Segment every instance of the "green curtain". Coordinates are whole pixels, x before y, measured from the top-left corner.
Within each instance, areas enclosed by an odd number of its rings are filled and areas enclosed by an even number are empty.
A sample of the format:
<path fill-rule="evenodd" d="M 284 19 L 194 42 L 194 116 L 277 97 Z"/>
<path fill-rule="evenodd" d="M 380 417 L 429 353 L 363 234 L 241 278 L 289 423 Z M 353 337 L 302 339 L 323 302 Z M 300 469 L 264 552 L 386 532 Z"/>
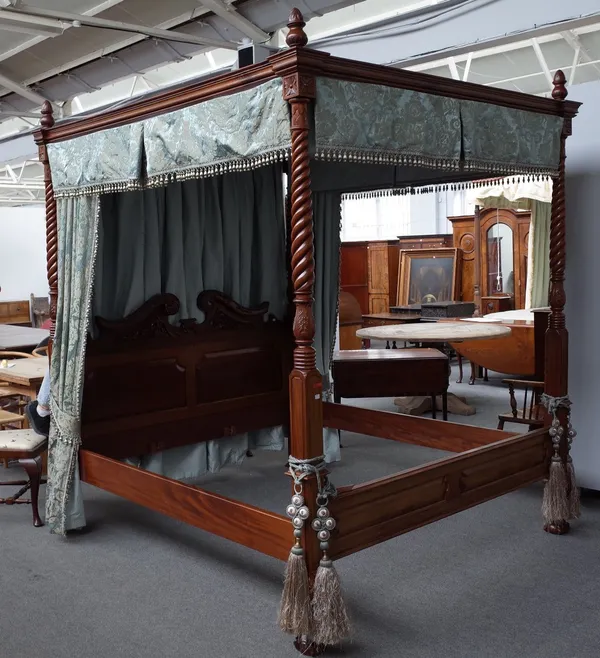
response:
<path fill-rule="evenodd" d="M 174 320 L 191 317 L 202 320 L 202 314 L 196 305 L 197 294 L 204 289 L 222 290 L 243 306 L 269 301 L 271 314 L 283 319 L 287 306 L 287 284 L 281 167 L 276 165 L 253 171 L 171 184 L 164 188 L 103 196 L 93 308 L 95 315 L 116 319 L 131 313 L 153 294 L 170 291 L 180 299 L 181 310 Z M 314 196 L 315 254 L 315 305 L 317 366 L 324 375 L 326 391 L 328 387 L 331 349 L 335 336 L 339 271 L 339 230 L 341 195 L 334 193 L 319 193 Z M 194 480 L 229 463 L 240 464 L 249 449 L 281 450 L 284 446 L 283 428 L 271 428 L 230 438 L 167 450 L 135 460 L 135 465 L 174 479 Z M 338 433 L 324 432 L 324 451 L 328 462 L 339 459 Z"/>
<path fill-rule="evenodd" d="M 549 254 L 551 215 L 551 204 L 528 198 L 521 198 L 511 201 L 502 196 L 498 197 L 487 197 L 483 199 L 485 208 L 500 208 L 529 210 L 531 214 L 531 223 L 528 260 L 526 306 L 530 308 L 544 307 L 548 305 L 549 286 L 550 277 Z"/>
<path fill-rule="evenodd" d="M 85 350 L 89 324 L 98 217 L 98 197 L 78 197 L 57 199 L 58 227 L 58 297 L 56 327 L 51 364 L 51 400 L 52 420 L 49 441 L 48 472 L 46 498 L 46 522 L 52 533 L 64 534 L 69 530 L 83 527 L 85 522 L 78 470 L 78 451 L 80 440 L 82 390 Z"/>
<path fill-rule="evenodd" d="M 315 304 L 314 309 L 316 330 L 314 343 L 317 357 L 317 367 L 323 376 L 323 396 L 326 401 L 332 398 L 331 374 L 331 361 L 336 332 L 338 316 L 340 252 L 341 242 L 340 234 L 341 216 L 341 192 L 318 192 L 313 194 L 313 213 L 315 256 Z M 326 428 L 323 432 L 324 452 L 327 462 L 340 460 L 339 436 L 337 431 Z"/>
<path fill-rule="evenodd" d="M 201 290 L 212 289 L 223 291 L 243 306 L 253 306 L 268 300 L 270 313 L 283 320 L 287 305 L 287 280 L 285 258 L 285 233 L 281 166 L 276 165 L 247 172 L 170 184 L 165 187 L 102 197 L 98 258 L 94 296 L 94 316 L 118 319 L 132 312 L 153 295 L 168 292 L 176 295 L 181 303 L 180 313 L 172 321 L 192 317 L 202 322 L 203 315 L 195 303 Z M 240 464 L 244 459 L 248 449 L 282 450 L 285 442 L 283 430 L 279 427 L 168 450 L 134 459 L 136 466 L 179 480 L 194 480 L 209 472 L 215 472 L 227 464 Z"/>

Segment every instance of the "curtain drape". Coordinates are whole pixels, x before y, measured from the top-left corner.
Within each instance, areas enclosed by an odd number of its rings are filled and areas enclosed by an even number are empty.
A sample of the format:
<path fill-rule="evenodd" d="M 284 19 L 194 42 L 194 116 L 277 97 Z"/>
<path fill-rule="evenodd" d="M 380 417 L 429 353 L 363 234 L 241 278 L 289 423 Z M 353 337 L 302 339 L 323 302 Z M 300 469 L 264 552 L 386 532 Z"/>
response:
<path fill-rule="evenodd" d="M 152 295 L 167 292 L 175 294 L 181 302 L 180 312 L 173 320 L 193 317 L 202 322 L 203 315 L 196 305 L 197 295 L 204 289 L 222 290 L 243 306 L 254 306 L 268 300 L 269 312 L 283 320 L 287 304 L 283 199 L 280 166 L 271 166 L 248 172 L 171 184 L 165 187 L 102 197 L 99 248 L 94 299 L 94 315 L 116 319 L 131 313 Z M 237 464 L 243 460 L 248 449 L 282 449 L 284 444 L 283 428 L 271 428 L 234 437 L 171 449 L 139 458 L 135 463 L 142 468 L 177 480 L 192 480 L 230 463 Z"/>
<path fill-rule="evenodd" d="M 317 358 L 317 367 L 323 376 L 323 398 L 329 401 L 332 397 L 331 362 L 336 333 L 338 316 L 340 254 L 341 192 L 318 192 L 313 194 L 313 213 L 315 256 L 315 302 L 314 309 L 316 333 L 314 342 Z M 324 451 L 327 462 L 338 461 L 340 457 L 339 436 L 337 432 L 326 427 L 323 431 Z"/>
<path fill-rule="evenodd" d="M 181 300 L 180 314 L 173 319 L 193 317 L 201 321 L 203 315 L 196 306 L 197 294 L 204 289 L 222 290 L 242 305 L 254 305 L 268 300 L 272 314 L 282 319 L 287 309 L 287 285 L 281 166 L 274 166 L 258 170 L 181 183 L 174 183 L 164 188 L 104 196 L 102 202 L 93 315 L 116 319 L 131 313 L 153 294 L 170 291 Z M 319 193 L 314 196 L 316 266 L 315 303 L 317 366 L 322 373 L 328 390 L 331 348 L 335 336 L 339 271 L 340 194 Z M 248 449 L 284 449 L 283 428 L 271 428 L 239 436 L 168 450 L 134 460 L 139 467 L 179 480 L 194 480 L 209 472 L 217 471 L 225 465 L 242 463 Z M 324 451 L 328 462 L 339 459 L 339 442 L 337 433 L 325 430 Z"/>
<path fill-rule="evenodd" d="M 48 455 L 48 481 L 46 495 L 46 522 L 52 532 L 62 534 L 85 525 L 77 459 L 80 440 L 83 371 L 90 313 L 98 218 L 98 197 L 78 197 L 57 199 L 58 256 L 58 293 L 56 328 L 51 363 L 51 390 L 50 401 L 52 416 Z"/>

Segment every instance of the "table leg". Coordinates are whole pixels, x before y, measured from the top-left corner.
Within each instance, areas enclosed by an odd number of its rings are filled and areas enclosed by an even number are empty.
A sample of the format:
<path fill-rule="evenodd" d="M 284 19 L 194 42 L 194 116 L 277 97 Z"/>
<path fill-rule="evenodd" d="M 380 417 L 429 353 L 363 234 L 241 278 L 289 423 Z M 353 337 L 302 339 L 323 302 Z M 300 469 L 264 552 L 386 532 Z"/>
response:
<path fill-rule="evenodd" d="M 392 344 L 392 349 L 397 349 L 396 341 L 393 341 Z"/>
<path fill-rule="evenodd" d="M 448 394 L 446 390 L 442 395 L 442 408 L 443 420 L 446 421 L 448 420 Z"/>
<path fill-rule="evenodd" d="M 437 406 L 436 399 L 436 395 L 434 394 L 435 395 L 431 395 L 432 409 L 432 418 L 436 420 L 437 414 L 436 415 Z"/>

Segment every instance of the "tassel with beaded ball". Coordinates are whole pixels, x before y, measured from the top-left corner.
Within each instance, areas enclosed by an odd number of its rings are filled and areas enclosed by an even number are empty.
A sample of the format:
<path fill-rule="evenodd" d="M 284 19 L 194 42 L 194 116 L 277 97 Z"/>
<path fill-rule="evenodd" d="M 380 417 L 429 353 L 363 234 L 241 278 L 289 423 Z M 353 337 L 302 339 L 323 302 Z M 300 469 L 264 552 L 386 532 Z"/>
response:
<path fill-rule="evenodd" d="M 290 552 L 285 572 L 283 591 L 280 606 L 278 622 L 280 627 L 283 631 L 297 636 L 308 635 L 311 631 L 311 614 L 309 581 L 304 552 L 301 544 L 302 530 L 305 522 L 309 517 L 309 509 L 304 504 L 304 497 L 298 492 L 292 497 L 292 501 L 286 510 L 286 514 L 293 520 L 295 543 Z"/>
<path fill-rule="evenodd" d="M 316 517 L 313 521 L 312 526 L 317 533 L 323 555 L 317 570 L 313 587 L 312 610 L 313 636 L 315 643 L 327 646 L 340 644 L 350 633 L 350 624 L 347 609 L 343 599 L 341 585 L 338 573 L 328 555 L 330 535 L 336 526 L 336 520 L 331 516 L 327 506 L 328 498 L 326 494 L 320 493 L 317 499 L 318 508 Z"/>

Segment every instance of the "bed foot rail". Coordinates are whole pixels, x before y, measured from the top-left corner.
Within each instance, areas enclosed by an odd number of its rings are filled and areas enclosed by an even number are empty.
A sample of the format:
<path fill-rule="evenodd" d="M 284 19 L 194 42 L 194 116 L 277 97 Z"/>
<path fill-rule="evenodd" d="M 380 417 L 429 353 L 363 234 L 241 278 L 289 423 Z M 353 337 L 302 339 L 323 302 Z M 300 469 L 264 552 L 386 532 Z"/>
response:
<path fill-rule="evenodd" d="M 326 650 L 326 646 L 322 644 L 317 644 L 308 637 L 306 636 L 297 636 L 294 641 L 294 646 L 301 655 L 308 656 L 321 656 Z"/>

